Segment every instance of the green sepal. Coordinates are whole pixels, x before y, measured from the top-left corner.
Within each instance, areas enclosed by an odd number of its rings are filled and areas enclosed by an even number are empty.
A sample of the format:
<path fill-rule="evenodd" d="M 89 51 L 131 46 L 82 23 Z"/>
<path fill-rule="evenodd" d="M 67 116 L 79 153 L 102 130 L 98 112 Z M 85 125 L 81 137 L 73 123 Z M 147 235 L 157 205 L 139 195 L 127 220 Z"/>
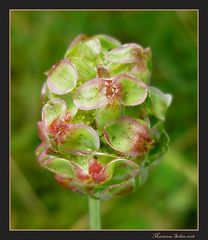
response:
<path fill-rule="evenodd" d="M 132 118 L 128 117 L 124 117 L 119 120 L 109 125 L 104 128 L 104 135 L 107 143 L 114 149 L 122 153 L 129 154 L 127 155 L 133 156 L 137 156 L 142 155 L 146 152 L 149 145 L 148 141 L 152 141 L 151 140 L 148 128 L 147 129 L 146 122 L 144 125 L 144 121 L 136 120 Z"/>
<path fill-rule="evenodd" d="M 72 64 L 73 63 L 77 70 L 78 74 L 78 83 L 77 88 L 78 86 L 79 88 L 80 84 L 85 83 L 85 82 L 90 80 L 96 77 L 97 73 L 96 69 L 96 65 L 89 61 L 79 57 L 72 57 L 71 60 Z"/>
<path fill-rule="evenodd" d="M 103 34 L 99 34 L 101 35 L 96 35 L 95 38 L 98 38 L 100 41 L 101 46 L 103 50 L 107 50 L 108 51 L 112 49 L 120 46 L 122 44 L 116 39 Z"/>
<path fill-rule="evenodd" d="M 43 124 L 47 127 L 56 119 L 62 117 L 65 113 L 67 108 L 66 103 L 62 100 L 58 98 L 55 98 L 50 100 L 43 106 L 42 113 L 42 120 Z"/>
<path fill-rule="evenodd" d="M 124 180 L 126 180 L 125 181 L 135 177 L 139 172 L 139 166 L 135 163 L 132 161 L 125 159 L 114 159 L 106 165 L 106 170 L 105 170 L 108 177 L 110 179 L 108 183 L 109 183 L 110 185 L 111 181 Z"/>
<path fill-rule="evenodd" d="M 52 68 L 48 73 L 47 81 L 47 85 L 51 92 L 56 93 L 54 94 L 62 95 L 72 91 L 76 86 L 77 82 L 78 76 L 77 72 L 75 68 L 69 60 L 65 59 L 63 60 L 62 60 L 52 67 Z"/>
<path fill-rule="evenodd" d="M 135 187 L 134 179 L 129 179 L 131 180 L 118 184 L 110 185 L 110 186 L 101 192 L 99 198 L 103 200 L 108 200 L 114 197 L 118 196 L 122 196 L 124 194 L 129 193 L 133 191 Z"/>
<path fill-rule="evenodd" d="M 96 116 L 96 123 L 98 128 L 102 130 L 103 128 L 109 124 L 110 124 L 114 121 L 119 119 L 122 115 L 122 105 L 113 103 L 115 104 L 108 104 L 105 106 L 98 109 Z"/>
<path fill-rule="evenodd" d="M 69 128 L 63 137 L 64 138 L 62 142 L 58 143 L 58 148 L 59 152 L 64 154 L 67 153 L 71 153 L 77 155 L 84 154 L 88 154 L 93 151 L 99 149 L 100 145 L 99 137 L 96 131 L 91 127 L 87 125 L 81 124 L 71 124 L 70 123 Z"/>
<path fill-rule="evenodd" d="M 125 74 L 120 74 L 114 79 L 120 84 L 121 88 L 121 103 L 126 106 L 133 106 L 138 105 L 144 102 L 147 96 L 147 88 L 145 84 L 141 81 L 134 77 L 129 76 L 131 75 Z"/>
<path fill-rule="evenodd" d="M 74 178 L 75 177 L 75 173 L 73 164 L 68 160 L 61 158 L 54 157 L 50 159 L 43 162 L 42 165 L 50 171 L 56 174 L 60 175 L 64 177 L 70 178 Z"/>
<path fill-rule="evenodd" d="M 169 138 L 168 135 L 165 130 L 163 130 L 160 136 L 159 140 L 155 141 L 154 146 L 149 152 L 147 157 L 146 166 L 147 166 L 153 163 L 153 162 L 156 163 L 160 162 L 162 160 L 168 149 L 169 142 Z"/>
<path fill-rule="evenodd" d="M 109 63 L 108 66 L 109 70 L 111 75 L 114 76 L 120 74 L 126 73 L 130 71 L 134 65 L 131 63 L 115 64 L 117 63 Z"/>
<path fill-rule="evenodd" d="M 77 44 L 73 47 L 68 49 L 65 55 L 65 58 L 70 59 L 78 56 L 86 60 L 92 61 L 96 61 L 96 60 L 99 56 L 101 51 L 101 47 L 99 39 L 93 38 L 86 38 L 88 39 L 84 40 Z"/>
<path fill-rule="evenodd" d="M 165 94 L 161 91 L 158 89 L 154 87 L 149 87 L 148 90 L 149 95 L 147 99 L 145 107 L 146 107 L 148 114 L 151 114 L 158 118 L 159 120 L 164 121 L 167 110 L 170 105 L 172 100 L 172 96 L 169 94 Z"/>

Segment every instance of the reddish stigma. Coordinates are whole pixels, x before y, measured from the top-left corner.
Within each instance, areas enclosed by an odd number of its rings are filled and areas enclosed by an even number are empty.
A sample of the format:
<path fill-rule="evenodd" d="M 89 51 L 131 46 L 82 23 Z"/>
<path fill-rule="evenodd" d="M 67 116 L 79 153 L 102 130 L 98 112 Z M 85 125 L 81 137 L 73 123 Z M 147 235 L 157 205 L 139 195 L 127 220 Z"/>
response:
<path fill-rule="evenodd" d="M 86 181 L 90 179 L 90 175 L 86 173 L 81 169 L 79 167 L 75 167 L 76 174 L 77 178 L 81 181 Z"/>
<path fill-rule="evenodd" d="M 94 181 L 98 183 L 100 183 L 106 180 L 106 178 L 105 171 L 102 170 L 106 169 L 102 166 L 103 165 L 96 160 L 97 159 L 92 159 L 90 162 L 88 171 L 91 175 Z"/>
<path fill-rule="evenodd" d="M 50 125 L 48 130 L 50 134 L 54 137 L 54 140 L 58 143 L 60 143 L 64 141 L 64 137 L 69 128 L 69 124 L 67 124 L 71 121 L 71 117 L 70 113 L 66 113 L 63 118 L 56 118 Z"/>
<path fill-rule="evenodd" d="M 137 137 L 132 149 L 133 152 L 137 153 L 137 155 L 141 155 L 148 151 L 150 147 L 153 142 L 152 138 L 149 136 L 148 132 L 143 133 L 139 132 L 141 133 L 138 133 Z"/>
<path fill-rule="evenodd" d="M 120 99 L 121 97 L 121 85 L 117 82 L 113 80 L 106 80 L 105 83 L 106 95 L 109 100 L 110 101 L 114 101 L 116 99 Z"/>

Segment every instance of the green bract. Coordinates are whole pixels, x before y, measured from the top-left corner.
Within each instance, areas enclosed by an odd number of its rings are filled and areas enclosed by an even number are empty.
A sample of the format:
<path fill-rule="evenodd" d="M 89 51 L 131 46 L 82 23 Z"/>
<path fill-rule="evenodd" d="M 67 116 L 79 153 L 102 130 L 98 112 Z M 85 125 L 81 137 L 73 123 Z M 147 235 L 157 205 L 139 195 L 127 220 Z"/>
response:
<path fill-rule="evenodd" d="M 43 103 L 42 118 L 38 123 L 38 133 L 42 142 L 36 151 L 40 164 L 54 174 L 57 181 L 71 190 L 94 198 L 107 199 L 133 191 L 137 183 L 143 184 L 148 175 L 148 169 L 152 164 L 161 160 L 168 149 L 168 136 L 164 128 L 165 116 L 172 99 L 171 95 L 163 93 L 158 89 L 149 85 L 151 74 L 152 56 L 150 48 L 145 48 L 135 43 L 126 44 L 122 45 L 117 39 L 102 34 L 90 37 L 81 34 L 70 44 L 63 59 L 52 67 L 47 73 L 47 78 L 43 85 L 41 92 L 41 98 Z"/>
<path fill-rule="evenodd" d="M 72 91 L 75 87 L 77 82 L 78 74 L 77 76 L 77 71 L 74 67 L 69 60 L 61 60 L 60 62 L 53 66 L 53 68 L 49 71 L 47 81 L 47 85 L 50 91 L 57 94 L 62 95 Z"/>

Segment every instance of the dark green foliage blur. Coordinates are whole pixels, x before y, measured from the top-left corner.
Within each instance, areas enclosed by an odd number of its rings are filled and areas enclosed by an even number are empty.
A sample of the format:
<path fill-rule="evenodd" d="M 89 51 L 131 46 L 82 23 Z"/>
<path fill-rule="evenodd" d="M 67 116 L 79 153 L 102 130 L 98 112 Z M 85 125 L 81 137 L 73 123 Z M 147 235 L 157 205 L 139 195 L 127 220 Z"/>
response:
<path fill-rule="evenodd" d="M 54 180 L 53 175 L 38 164 L 34 152 L 40 141 L 37 135 L 37 122 L 41 116 L 40 90 L 45 77 L 44 72 L 50 69 L 52 65 L 62 58 L 70 42 L 81 33 L 92 35 L 102 33 L 115 37 L 123 43 L 137 42 L 144 47 L 151 47 L 153 55 L 153 66 L 151 84 L 173 95 L 173 101 L 167 113 L 166 129 L 170 137 L 170 145 L 169 150 L 164 159 L 160 164 L 152 166 L 147 181 L 132 194 L 101 202 L 102 225 L 103 229 L 190 229 L 197 228 L 197 12 L 190 11 L 96 11 L 12 11 L 11 16 L 11 227 L 17 229 L 83 229 L 88 228 L 88 199 L 61 186 Z"/>

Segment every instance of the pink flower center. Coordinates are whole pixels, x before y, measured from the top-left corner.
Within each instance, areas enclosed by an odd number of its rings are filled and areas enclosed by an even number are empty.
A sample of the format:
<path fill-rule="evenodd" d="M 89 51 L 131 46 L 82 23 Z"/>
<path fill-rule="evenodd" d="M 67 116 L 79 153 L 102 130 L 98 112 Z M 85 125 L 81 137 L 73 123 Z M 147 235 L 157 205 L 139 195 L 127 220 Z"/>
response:
<path fill-rule="evenodd" d="M 69 124 L 67 124 L 71 121 L 71 117 L 70 113 L 66 113 L 64 117 L 62 118 L 56 118 L 50 125 L 48 129 L 49 133 L 53 136 L 55 141 L 58 143 L 60 143 L 64 141 L 64 136 L 68 130 L 69 128 Z"/>
<path fill-rule="evenodd" d="M 106 95 L 110 102 L 112 102 L 116 100 L 119 100 L 121 97 L 121 86 L 120 84 L 113 80 L 105 80 L 105 83 Z"/>
<path fill-rule="evenodd" d="M 100 183 L 106 180 L 106 176 L 104 171 L 102 170 L 106 169 L 102 166 L 103 165 L 96 160 L 97 159 L 92 159 L 90 162 L 88 171 L 89 173 L 92 177 L 95 182 Z"/>
<path fill-rule="evenodd" d="M 151 138 L 147 132 L 145 133 L 140 133 L 138 134 L 134 144 L 132 150 L 140 155 L 141 155 L 148 151 L 149 148 L 153 142 L 152 138 Z"/>

